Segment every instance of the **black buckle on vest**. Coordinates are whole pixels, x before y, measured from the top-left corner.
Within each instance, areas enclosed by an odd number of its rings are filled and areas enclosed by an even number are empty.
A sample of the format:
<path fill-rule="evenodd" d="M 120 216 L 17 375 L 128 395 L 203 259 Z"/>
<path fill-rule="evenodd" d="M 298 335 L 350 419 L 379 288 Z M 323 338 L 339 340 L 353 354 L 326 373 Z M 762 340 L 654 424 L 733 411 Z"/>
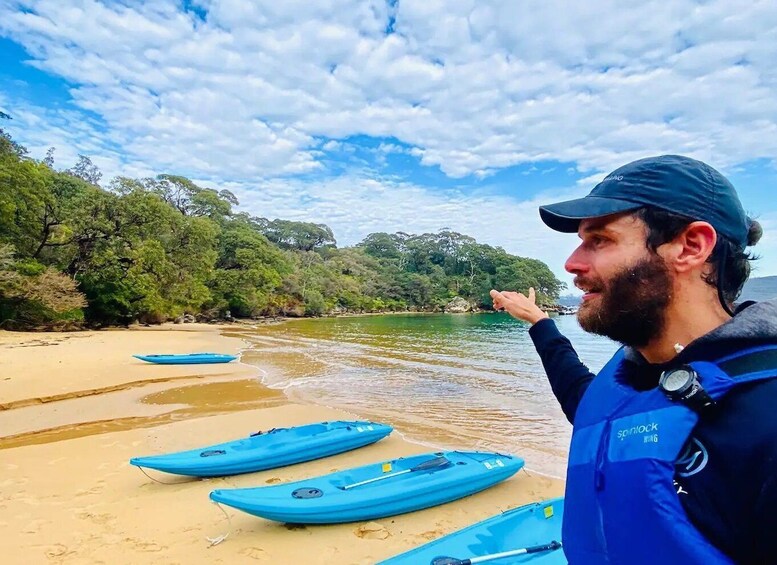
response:
<path fill-rule="evenodd" d="M 683 403 L 696 412 L 701 413 L 716 405 L 715 402 L 703 388 L 699 380 L 698 375 L 694 369 L 688 365 L 684 365 L 679 367 L 665 371 L 661 375 L 659 381 L 659 387 L 670 400 Z"/>

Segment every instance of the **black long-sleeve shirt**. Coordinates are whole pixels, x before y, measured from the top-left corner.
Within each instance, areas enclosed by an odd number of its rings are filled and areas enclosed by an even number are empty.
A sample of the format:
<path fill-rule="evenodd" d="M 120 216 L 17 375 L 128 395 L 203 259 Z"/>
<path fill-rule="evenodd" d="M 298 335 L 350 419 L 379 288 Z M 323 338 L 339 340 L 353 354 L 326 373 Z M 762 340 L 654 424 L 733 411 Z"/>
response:
<path fill-rule="evenodd" d="M 717 547 L 738 563 L 753 564 L 777 564 L 777 378 L 737 387 L 722 400 L 714 414 L 704 416 L 694 430 L 686 455 L 677 463 L 675 480 L 681 502 L 692 523 Z M 548 376 L 551 387 L 567 418 L 573 424 L 577 408 L 594 375 L 580 360 L 570 341 L 560 333 L 552 319 L 544 319 L 532 326 L 529 332 Z M 634 364 L 630 371 L 634 379 L 633 386 L 640 391 L 656 387 L 660 374 L 668 365 Z M 727 344 L 713 343 L 695 346 L 691 359 L 684 355 L 682 362 L 693 360 L 713 360 L 742 346 L 742 341 Z"/>

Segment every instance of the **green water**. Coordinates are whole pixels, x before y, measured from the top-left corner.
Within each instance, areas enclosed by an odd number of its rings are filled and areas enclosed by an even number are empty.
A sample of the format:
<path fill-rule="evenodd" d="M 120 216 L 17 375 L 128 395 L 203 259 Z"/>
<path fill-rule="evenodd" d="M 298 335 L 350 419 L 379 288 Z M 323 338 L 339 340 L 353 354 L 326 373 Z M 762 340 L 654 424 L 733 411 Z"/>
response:
<path fill-rule="evenodd" d="M 252 343 L 251 350 L 243 354 L 243 362 L 269 367 L 264 383 L 285 392 L 292 399 L 342 408 L 359 415 L 390 423 L 411 439 L 449 448 L 474 448 L 512 452 L 527 459 L 527 467 L 556 476 L 563 476 L 571 427 L 559 409 L 528 334 L 528 326 L 504 314 L 426 315 L 404 315 L 349 317 L 298 320 L 275 326 L 258 327 L 241 335 Z M 573 316 L 555 317 L 556 324 L 569 337 L 590 370 L 597 371 L 617 349 L 614 342 L 584 333 Z"/>

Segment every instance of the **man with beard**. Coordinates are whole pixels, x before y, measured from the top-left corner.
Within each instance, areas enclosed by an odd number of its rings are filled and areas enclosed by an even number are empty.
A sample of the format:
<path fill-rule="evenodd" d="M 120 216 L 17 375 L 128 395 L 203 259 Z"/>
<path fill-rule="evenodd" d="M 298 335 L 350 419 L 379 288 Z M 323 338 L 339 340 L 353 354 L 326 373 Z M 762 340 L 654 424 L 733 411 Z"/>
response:
<path fill-rule="evenodd" d="M 595 377 L 580 361 L 570 343 L 534 303 L 534 294 L 491 291 L 495 307 L 533 324 L 529 331 L 547 372 L 552 389 L 574 429 L 569 457 L 563 535 L 564 551 L 571 564 L 664 564 L 777 563 L 777 311 L 777 304 L 769 302 L 733 305 L 749 275 L 751 256 L 744 250 L 760 239 L 761 227 L 745 215 L 735 190 L 725 177 L 704 163 L 684 157 L 668 155 L 631 162 L 610 174 L 585 197 L 539 208 L 543 221 L 554 230 L 578 234 L 582 242 L 564 264 L 584 293 L 577 317 L 583 329 L 615 340 L 625 345 Z"/>

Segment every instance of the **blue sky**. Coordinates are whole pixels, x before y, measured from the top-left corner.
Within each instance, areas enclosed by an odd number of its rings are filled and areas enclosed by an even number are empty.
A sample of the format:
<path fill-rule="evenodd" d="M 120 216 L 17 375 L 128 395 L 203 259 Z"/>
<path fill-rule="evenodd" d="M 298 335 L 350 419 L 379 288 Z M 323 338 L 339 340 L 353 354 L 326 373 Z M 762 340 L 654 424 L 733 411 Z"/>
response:
<path fill-rule="evenodd" d="M 637 157 L 677 152 L 705 160 L 726 173 L 738 189 L 745 208 L 759 218 L 767 233 L 755 250 L 762 255 L 756 274 L 777 275 L 777 66 L 777 5 L 769 2 L 679 0 L 641 3 L 630 7 L 612 0 L 577 5 L 559 1 L 356 0 L 260 3 L 249 0 L 148 1 L 0 0 L 0 109 L 15 118 L 2 125 L 37 158 L 54 146 L 57 167 L 68 168 L 82 152 L 101 167 L 106 181 L 117 175 L 185 174 L 203 185 L 228 188 L 238 195 L 242 209 L 259 216 L 321 222 L 332 227 L 340 245 L 351 245 L 375 231 L 420 233 L 448 227 L 514 253 L 543 259 L 564 281 L 563 261 L 576 244 L 576 237 L 552 233 L 539 222 L 537 205 L 583 195 L 610 170 Z"/>

